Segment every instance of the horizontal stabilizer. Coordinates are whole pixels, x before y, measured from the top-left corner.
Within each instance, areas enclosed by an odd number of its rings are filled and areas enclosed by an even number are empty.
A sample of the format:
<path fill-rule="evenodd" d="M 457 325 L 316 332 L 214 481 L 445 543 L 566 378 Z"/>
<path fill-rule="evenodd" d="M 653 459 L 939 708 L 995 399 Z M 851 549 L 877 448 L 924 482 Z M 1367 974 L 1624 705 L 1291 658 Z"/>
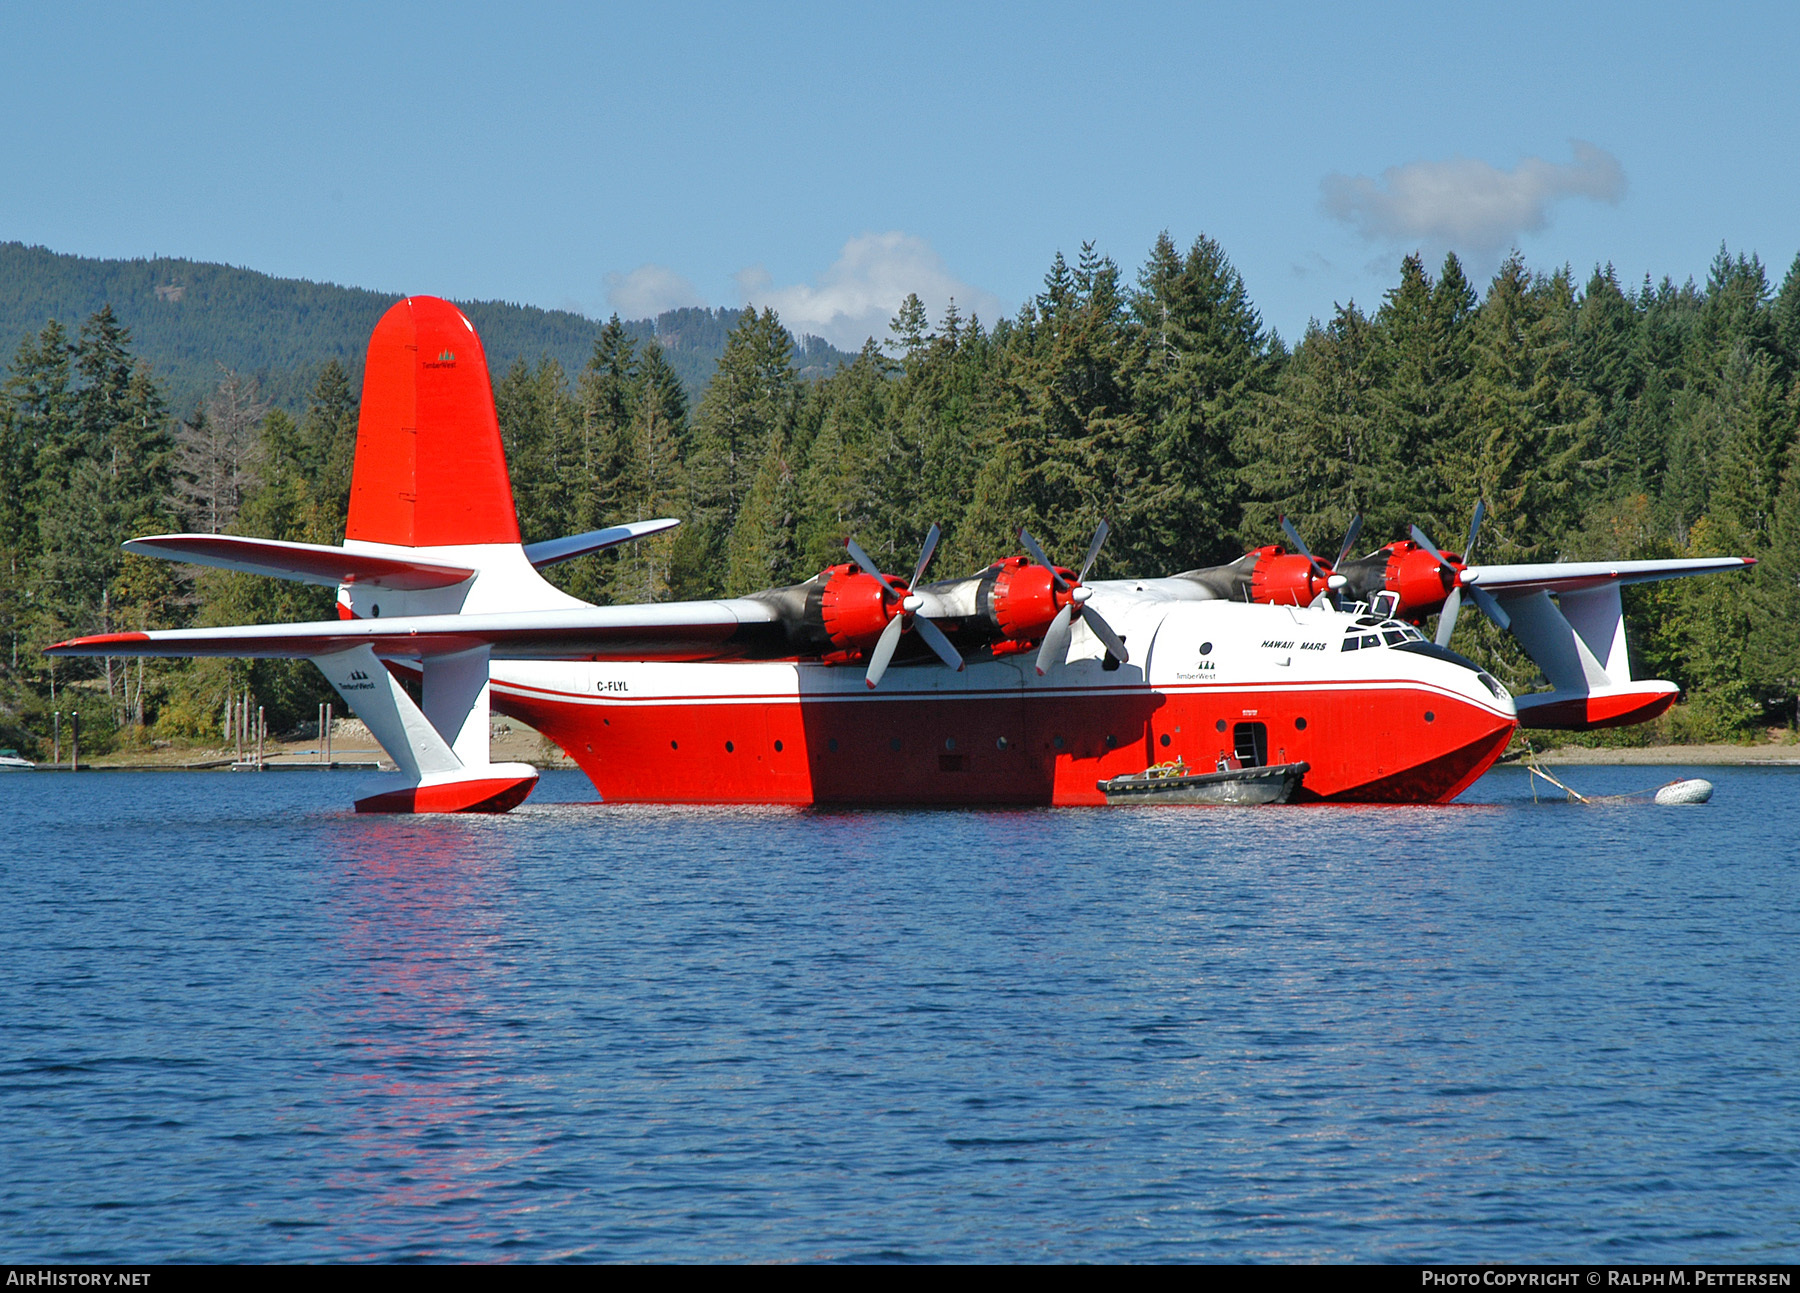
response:
<path fill-rule="evenodd" d="M 99 656 L 312 658 L 367 645 L 382 657 L 430 659 L 486 646 L 494 659 L 645 660 L 685 661 L 772 657 L 791 653 L 773 607 L 761 601 L 743 598 L 716 601 L 478 614 L 455 614 L 107 634 L 78 638 L 47 649 L 53 655 Z"/>
<path fill-rule="evenodd" d="M 1541 592 L 1557 594 L 1703 574 L 1744 569 L 1757 563 L 1755 558 L 1723 557 L 1648 561 L 1540 563 L 1511 565 L 1468 566 L 1462 573 L 1459 583 L 1480 588 L 1501 599 Z"/>
<path fill-rule="evenodd" d="M 568 560 L 670 529 L 680 524 L 678 519 L 663 518 L 654 520 L 634 522 L 558 539 L 526 545 L 525 554 L 532 566 L 541 569 L 546 566 Z"/>
<path fill-rule="evenodd" d="M 473 569 L 351 552 L 339 547 L 214 534 L 166 534 L 130 540 L 122 546 L 135 554 L 328 586 L 347 584 L 416 591 L 454 586 L 475 576 Z"/>

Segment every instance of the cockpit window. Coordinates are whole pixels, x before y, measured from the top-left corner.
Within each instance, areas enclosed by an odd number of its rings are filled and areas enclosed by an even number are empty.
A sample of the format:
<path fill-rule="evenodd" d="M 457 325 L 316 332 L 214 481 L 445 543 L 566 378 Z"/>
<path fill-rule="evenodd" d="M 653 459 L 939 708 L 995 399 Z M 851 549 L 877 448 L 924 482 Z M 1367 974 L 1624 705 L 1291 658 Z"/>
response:
<path fill-rule="evenodd" d="M 1347 651 L 1380 646 L 1398 646 L 1404 643 L 1425 641 L 1424 636 L 1413 626 L 1397 620 L 1364 616 L 1357 618 L 1349 628 L 1341 649 Z M 1378 629 L 1379 633 L 1369 633 L 1367 629 Z"/>

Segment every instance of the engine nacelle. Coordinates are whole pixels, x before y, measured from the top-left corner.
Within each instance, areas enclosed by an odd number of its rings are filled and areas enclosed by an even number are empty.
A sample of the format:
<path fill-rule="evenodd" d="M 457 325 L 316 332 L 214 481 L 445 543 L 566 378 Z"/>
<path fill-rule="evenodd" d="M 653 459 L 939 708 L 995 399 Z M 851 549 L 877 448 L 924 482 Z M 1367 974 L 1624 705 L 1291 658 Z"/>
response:
<path fill-rule="evenodd" d="M 871 649 L 891 619 L 900 612 L 906 587 L 898 577 L 887 576 L 885 586 L 901 596 L 886 596 L 883 583 L 851 563 L 829 567 L 823 574 L 823 586 L 818 595 L 820 621 L 831 646 L 840 651 L 866 652 Z"/>
<path fill-rule="evenodd" d="M 1028 642 L 1040 640 L 1062 607 L 1071 601 L 1069 592 L 1057 588 L 1049 570 L 1026 556 L 1014 556 L 995 563 L 983 575 L 977 596 L 978 609 L 1007 641 Z M 1072 571 L 1059 567 L 1057 571 L 1071 588 L 1076 584 L 1076 577 Z"/>
<path fill-rule="evenodd" d="M 1395 612 L 1396 617 L 1415 622 L 1441 610 L 1451 586 L 1451 575 L 1443 569 L 1432 554 L 1411 541 L 1403 540 L 1387 545 L 1388 558 L 1383 576 L 1383 587 L 1398 596 L 1399 602 Z M 1446 552 L 1446 558 L 1460 566 L 1460 554 Z"/>
<path fill-rule="evenodd" d="M 1320 574 L 1312 561 L 1302 555 L 1286 553 L 1279 545 L 1268 545 L 1247 554 L 1255 559 L 1250 578 L 1250 597 L 1257 603 L 1288 605 L 1308 605 L 1328 588 L 1327 577 Z"/>

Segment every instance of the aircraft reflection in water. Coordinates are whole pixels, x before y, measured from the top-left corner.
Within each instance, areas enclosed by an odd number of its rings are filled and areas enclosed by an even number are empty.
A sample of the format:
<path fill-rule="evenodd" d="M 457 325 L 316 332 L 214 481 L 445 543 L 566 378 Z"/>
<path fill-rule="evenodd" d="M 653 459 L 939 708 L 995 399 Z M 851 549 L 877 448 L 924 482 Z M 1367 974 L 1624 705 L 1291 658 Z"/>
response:
<path fill-rule="evenodd" d="M 1107 533 L 1102 524 L 1079 571 L 1057 565 L 1034 543 L 968 578 L 923 582 L 938 536 L 934 525 L 910 579 L 883 572 L 851 541 L 847 560 L 803 584 L 733 599 L 595 608 L 552 587 L 540 568 L 676 525 L 652 520 L 528 546 L 521 543 L 481 344 L 467 318 L 445 301 L 420 296 L 397 303 L 376 326 L 368 351 L 345 543 L 337 548 L 217 535 L 156 535 L 125 546 L 148 555 L 336 586 L 339 621 L 99 635 L 57 645 L 52 654 L 311 658 L 395 760 L 406 784 L 358 802 L 361 811 L 505 811 L 528 796 L 538 775 L 529 765 L 489 763 L 489 706 L 529 722 L 566 749 L 608 801 L 1102 804 L 1097 782 L 1177 760 L 1197 769 L 1306 762 L 1301 799 L 1421 803 L 1449 801 L 1492 765 L 1519 723 L 1576 728 L 1645 720 L 1674 701 L 1675 684 L 1631 680 L 1618 593 L 1622 583 L 1746 567 L 1749 559 L 1479 566 L 1437 549 L 1423 533 L 1353 561 L 1354 528 L 1331 566 L 1304 550 L 1260 549 L 1229 565 L 1154 579 L 1087 580 Z M 1521 640 L 1555 690 L 1516 701 L 1489 674 L 1446 648 L 1464 596 Z M 1441 609 L 1438 643 L 1426 642 L 1414 624 Z M 413 703 L 399 675 L 422 679 L 422 703 Z"/>

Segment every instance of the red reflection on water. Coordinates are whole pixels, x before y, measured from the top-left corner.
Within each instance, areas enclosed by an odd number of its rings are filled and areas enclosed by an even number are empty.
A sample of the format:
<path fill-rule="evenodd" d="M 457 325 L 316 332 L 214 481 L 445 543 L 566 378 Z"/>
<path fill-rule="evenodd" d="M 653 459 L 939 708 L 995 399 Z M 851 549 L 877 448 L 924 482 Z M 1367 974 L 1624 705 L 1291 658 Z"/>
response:
<path fill-rule="evenodd" d="M 333 1101 L 348 1130 L 327 1182 L 328 1191 L 354 1200 L 345 1237 L 373 1258 L 391 1254 L 403 1236 L 409 1254 L 490 1245 L 532 1233 L 486 1200 L 491 1190 L 531 1175 L 524 1162 L 542 1151 L 526 1125 L 513 1123 L 501 1106 L 521 1099 L 512 1048 L 504 1045 L 506 1006 L 516 998 L 513 966 L 496 952 L 512 915 L 514 862 L 507 833 L 491 822 L 441 818 L 364 818 L 339 837 L 338 869 L 327 899 L 345 972 L 340 992 L 326 1009 Z"/>

